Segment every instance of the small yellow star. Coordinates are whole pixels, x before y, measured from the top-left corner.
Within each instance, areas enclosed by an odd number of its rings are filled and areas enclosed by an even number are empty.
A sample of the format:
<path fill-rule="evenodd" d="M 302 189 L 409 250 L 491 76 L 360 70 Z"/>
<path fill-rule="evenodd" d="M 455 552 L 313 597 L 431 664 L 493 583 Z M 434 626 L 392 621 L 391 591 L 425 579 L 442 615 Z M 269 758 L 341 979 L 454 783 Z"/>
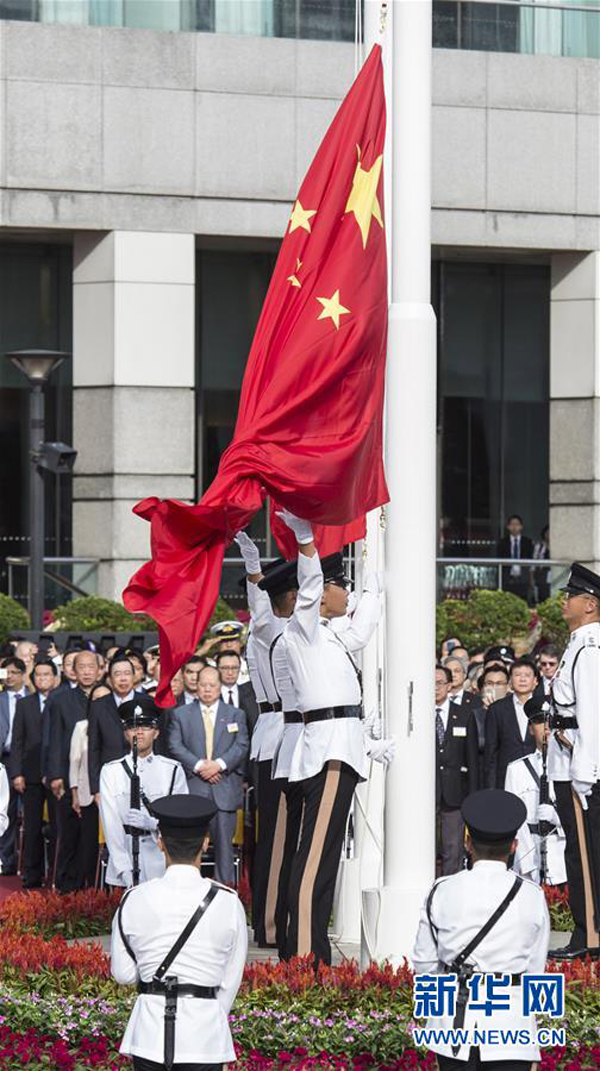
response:
<path fill-rule="evenodd" d="M 298 279 L 296 274 L 291 274 L 287 279 L 294 287 L 301 288 L 301 284 L 302 285 Z M 302 263 L 298 258 L 296 264 L 296 273 L 301 269 Z"/>
<path fill-rule="evenodd" d="M 302 228 L 311 233 L 310 219 L 316 214 L 316 210 L 304 209 L 299 200 L 297 200 L 292 211 L 289 222 L 289 234 L 293 233 L 297 228 Z"/>
<path fill-rule="evenodd" d="M 337 330 L 339 329 L 341 316 L 350 313 L 350 310 L 346 308 L 340 303 L 339 296 L 339 289 L 334 292 L 331 298 L 317 297 L 316 300 L 320 302 L 323 307 L 321 312 L 318 317 L 318 321 L 327 318 L 332 318 Z"/>
<path fill-rule="evenodd" d="M 381 172 L 383 158 L 381 154 L 376 160 L 370 170 L 366 171 L 362 169 L 360 161 L 361 148 L 357 145 L 358 161 L 354 175 L 352 187 L 344 213 L 353 212 L 362 234 L 363 248 L 366 248 L 372 216 L 374 217 L 383 229 L 383 223 L 379 202 L 377 196 L 377 189 Z"/>

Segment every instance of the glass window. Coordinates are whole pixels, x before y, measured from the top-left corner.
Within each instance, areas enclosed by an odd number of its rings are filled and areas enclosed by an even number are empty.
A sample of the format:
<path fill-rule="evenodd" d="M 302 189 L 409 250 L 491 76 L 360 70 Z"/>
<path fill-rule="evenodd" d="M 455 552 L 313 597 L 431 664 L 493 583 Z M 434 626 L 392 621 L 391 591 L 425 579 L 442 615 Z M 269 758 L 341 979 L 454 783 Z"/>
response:
<path fill-rule="evenodd" d="M 439 368 L 438 411 L 439 503 L 442 552 L 449 556 L 493 554 L 508 513 L 517 512 L 524 517 L 528 535 L 535 539 L 548 519 L 549 443 L 549 270 L 542 266 L 471 264 L 442 261 L 434 265 L 434 302 L 438 319 L 438 352 Z"/>

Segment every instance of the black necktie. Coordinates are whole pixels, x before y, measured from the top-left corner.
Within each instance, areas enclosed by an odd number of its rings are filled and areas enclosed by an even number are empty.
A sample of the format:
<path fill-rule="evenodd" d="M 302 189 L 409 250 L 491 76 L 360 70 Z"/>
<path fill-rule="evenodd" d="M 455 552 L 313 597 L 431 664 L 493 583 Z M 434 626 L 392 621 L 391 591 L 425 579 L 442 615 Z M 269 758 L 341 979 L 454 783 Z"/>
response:
<path fill-rule="evenodd" d="M 445 734 L 445 730 L 443 722 L 441 715 L 441 708 L 436 706 L 436 732 L 437 736 L 438 744 L 441 748 L 443 746 Z"/>
<path fill-rule="evenodd" d="M 229 695 L 228 702 L 230 705 L 234 705 L 232 689 L 229 689 Z"/>

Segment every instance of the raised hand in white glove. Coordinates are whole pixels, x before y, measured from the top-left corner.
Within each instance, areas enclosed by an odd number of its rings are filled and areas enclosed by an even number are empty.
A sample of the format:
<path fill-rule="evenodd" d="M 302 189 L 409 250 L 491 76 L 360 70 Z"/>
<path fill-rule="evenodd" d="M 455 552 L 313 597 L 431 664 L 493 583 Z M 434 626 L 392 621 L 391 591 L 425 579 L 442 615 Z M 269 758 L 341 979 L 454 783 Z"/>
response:
<path fill-rule="evenodd" d="M 246 567 L 246 573 L 249 575 L 257 575 L 261 573 L 261 565 L 260 556 L 258 548 L 251 538 L 247 535 L 245 531 L 241 530 L 234 536 L 234 540 L 237 544 L 239 548 Z"/>
<path fill-rule="evenodd" d="M 311 524 L 307 521 L 297 517 L 285 508 L 275 513 L 278 516 L 296 536 L 297 543 L 301 545 L 307 544 L 313 541 L 313 533 Z"/>
<path fill-rule="evenodd" d="M 376 595 L 380 595 L 383 589 L 382 579 L 379 573 L 373 571 L 369 571 L 365 573 L 363 581 L 363 591 Z"/>
<path fill-rule="evenodd" d="M 387 766 L 392 762 L 395 754 L 396 744 L 396 739 L 393 737 L 387 739 L 377 740 L 369 739 L 365 740 L 367 753 L 370 758 Z"/>
<path fill-rule="evenodd" d="M 364 735 L 370 739 L 377 740 L 381 740 L 382 726 L 381 718 L 375 706 L 365 717 L 362 724 Z"/>
<path fill-rule="evenodd" d="M 547 804 L 539 804 L 537 811 L 537 822 L 547 822 L 554 826 L 558 825 L 558 815 L 553 805 L 549 803 Z"/>
<path fill-rule="evenodd" d="M 592 783 L 575 779 L 571 781 L 572 788 L 578 795 L 583 809 L 587 810 L 588 806 L 586 797 L 591 793 L 593 787 Z"/>
<path fill-rule="evenodd" d="M 143 831 L 147 831 L 151 832 L 157 829 L 158 825 L 158 820 L 140 809 L 134 808 L 130 808 L 125 815 L 124 824 Z"/>

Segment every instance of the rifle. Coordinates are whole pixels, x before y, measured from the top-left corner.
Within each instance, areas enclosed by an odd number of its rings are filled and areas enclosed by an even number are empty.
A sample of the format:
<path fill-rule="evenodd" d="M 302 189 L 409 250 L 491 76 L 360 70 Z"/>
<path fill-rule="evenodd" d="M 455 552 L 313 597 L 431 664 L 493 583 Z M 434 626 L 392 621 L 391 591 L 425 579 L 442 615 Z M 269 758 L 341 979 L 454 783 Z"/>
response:
<path fill-rule="evenodd" d="M 133 773 L 132 773 L 130 793 L 130 807 L 138 809 L 141 809 L 140 780 L 138 770 L 138 757 L 137 738 L 134 732 L 132 743 Z M 138 886 L 140 878 L 139 849 L 140 830 L 131 826 L 130 831 L 132 838 L 132 858 L 133 864 L 132 869 L 133 885 Z"/>
<path fill-rule="evenodd" d="M 547 716 L 545 716 L 544 723 L 544 733 L 541 750 L 542 756 L 542 773 L 540 779 L 540 783 L 539 804 L 547 804 L 550 802 L 549 784 L 547 773 Z M 540 885 L 546 882 L 548 874 L 547 853 L 547 838 L 553 828 L 552 823 L 545 821 L 539 821 L 540 849 Z"/>

